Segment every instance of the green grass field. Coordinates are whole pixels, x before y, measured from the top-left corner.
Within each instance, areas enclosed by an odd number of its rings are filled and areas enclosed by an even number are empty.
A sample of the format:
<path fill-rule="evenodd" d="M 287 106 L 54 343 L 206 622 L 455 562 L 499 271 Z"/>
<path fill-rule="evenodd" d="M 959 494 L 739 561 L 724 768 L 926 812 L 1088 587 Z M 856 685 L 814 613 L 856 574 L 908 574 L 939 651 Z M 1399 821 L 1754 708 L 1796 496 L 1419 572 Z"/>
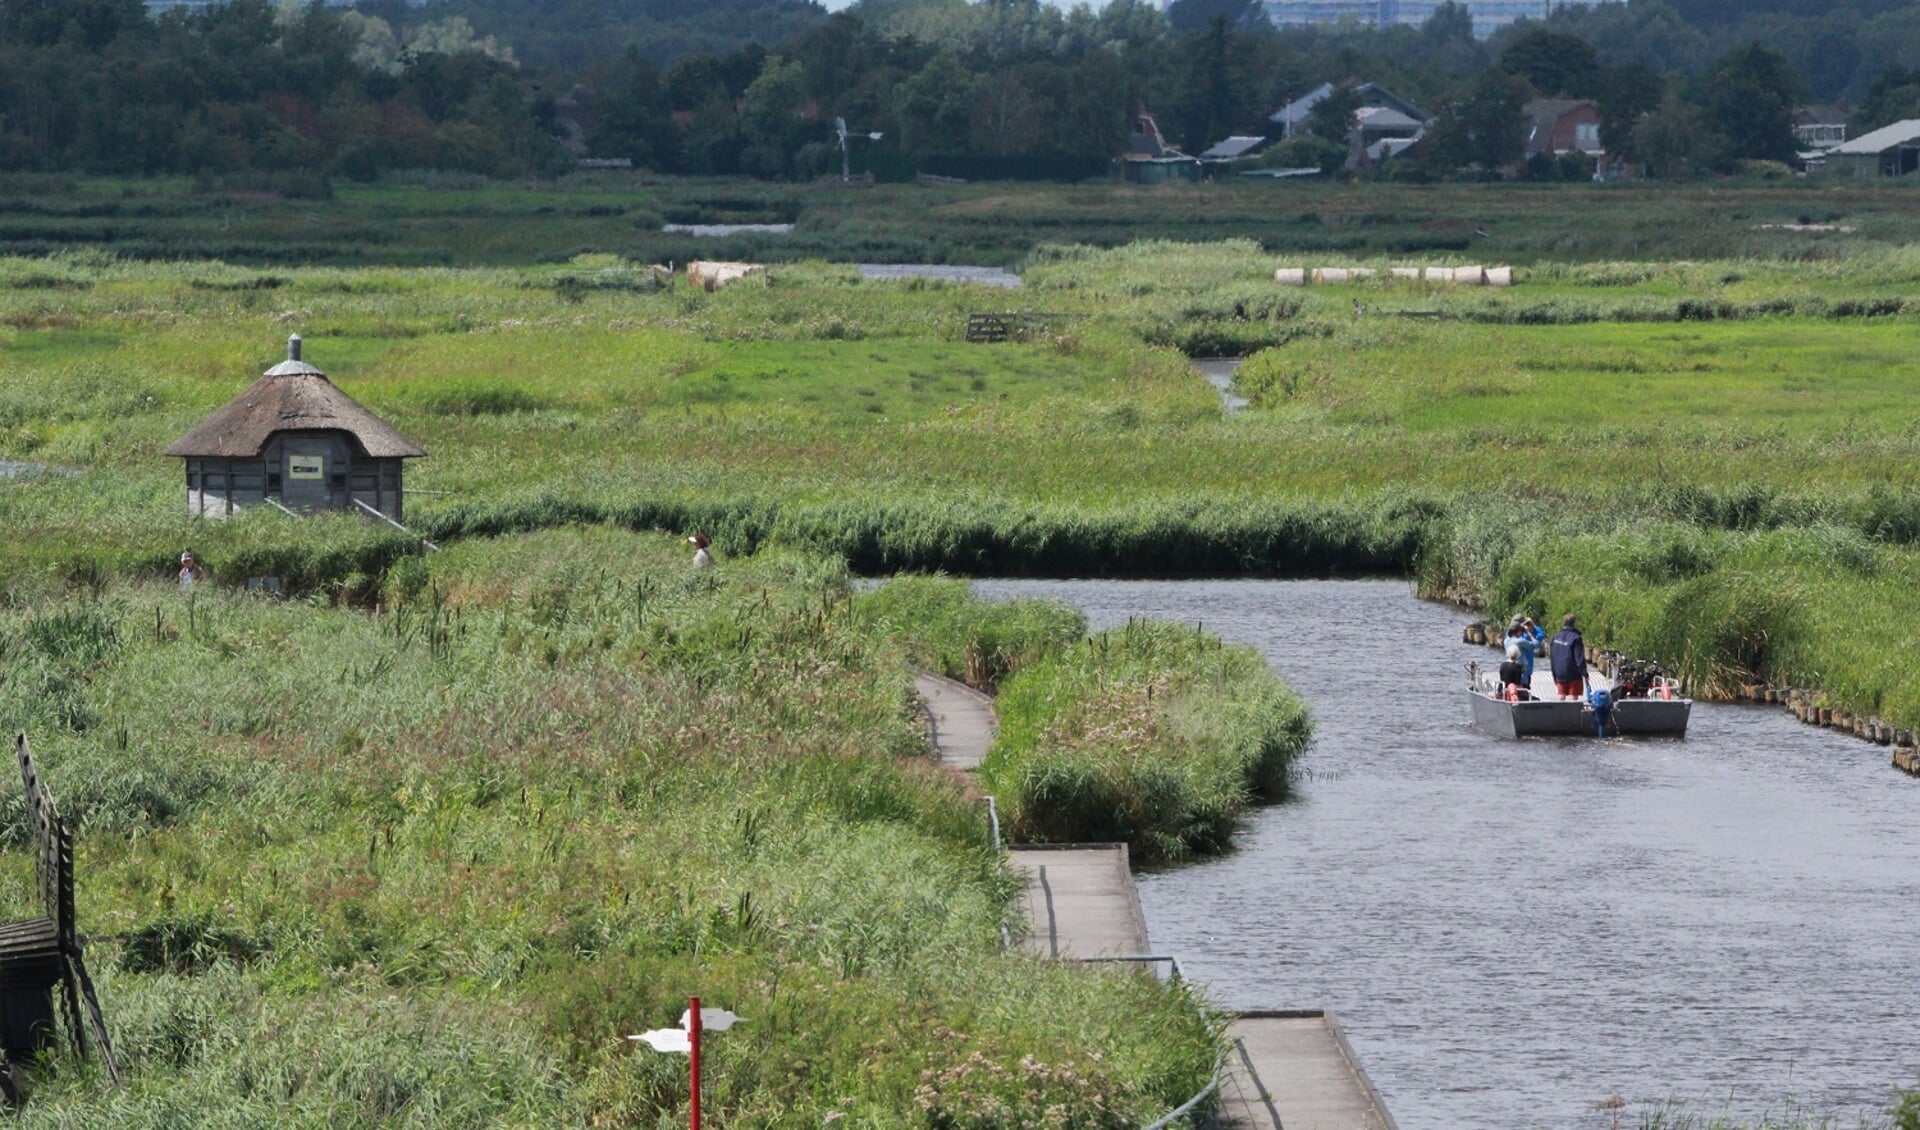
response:
<path fill-rule="evenodd" d="M 605 1033 L 663 1022 L 674 998 L 699 986 L 767 1023 L 716 1069 L 730 1126 L 814 1124 L 843 1109 L 853 1125 L 993 1125 L 995 1102 L 1041 1111 L 1088 1077 L 1113 1101 L 1074 1125 L 1137 1125 L 1197 1088 L 1216 1049 L 1206 1006 L 1157 985 L 1011 963 L 995 951 L 1009 888 L 983 855 L 966 795 L 922 770 L 903 691 L 909 660 L 1003 688 L 1010 720 L 988 773 L 1026 834 L 1073 839 L 1096 827 L 1164 859 L 1221 848 L 1242 805 L 1276 788 L 1305 725 L 1298 705 L 1249 656 L 1175 633 L 1093 641 L 1060 609 L 984 610 L 939 583 L 851 600 L 847 571 L 1117 576 L 1399 574 L 1469 605 L 1584 614 L 1591 639 L 1672 664 L 1705 691 L 1758 680 L 1825 689 L 1839 706 L 1920 728 L 1920 678 L 1900 662 L 1920 633 L 1920 502 L 1912 337 L 1920 256 L 1899 247 L 1894 190 L 1845 197 L 1858 235 L 1754 232 L 1807 187 L 1663 197 L 1649 222 L 1718 230 L 1723 257 L 1684 262 L 1545 259 L 1552 218 L 1515 219 L 1537 245 L 1510 291 L 1395 282 L 1281 289 L 1277 266 L 1498 262 L 1495 235 L 1464 250 L 1157 242 L 1033 251 L 1022 291 L 860 280 L 848 266 L 799 261 L 714 296 L 669 288 L 595 244 L 548 265 L 354 268 L 137 261 L 95 251 L 0 259 L 0 459 L 27 465 L 0 488 L 0 640 L 16 660 L 0 690 L 0 722 L 29 730 L 82 824 L 83 907 L 143 1083 L 119 1099 L 71 1063 L 49 1072 L 28 1120 L 162 1125 L 179 1109 L 231 1109 L 233 1122 L 394 1124 L 425 1110 L 446 1124 L 658 1124 L 685 1098 Z M 448 547 L 424 560 L 407 537 L 347 519 L 188 519 L 178 465 L 157 452 L 275 362 L 296 330 L 310 360 L 431 453 L 409 468 L 409 523 Z M 1092 188 L 1042 193 L 1079 225 L 1184 198 Z M 1252 353 L 1239 379 L 1251 408 L 1229 417 L 1186 353 L 1223 348 Z M 1051 316 L 1031 341 L 966 345 L 966 314 L 1012 307 Z M 1320 205 L 1412 210 L 1461 198 L 1323 190 Z M 220 583 L 188 604 L 165 581 L 189 545 Z M 1016 198 L 970 188 L 941 205 L 990 225 Z M 723 568 L 691 575 L 678 535 L 711 531 Z M 410 1047 L 377 1072 L 353 1051 L 374 1031 Z M 539 207 L 533 194 L 477 197 L 475 223 L 518 228 L 485 210 Z M 251 575 L 282 576 L 289 597 L 261 602 L 231 590 Z M 1518 190 L 1488 198 L 1522 217 L 1565 200 Z M 1763 237 L 1793 243 L 1776 255 L 1732 257 Z M 967 1085 L 974 1052 L 1000 1068 Z M 1016 1087 L 1028 1052 L 1048 1070 Z"/>

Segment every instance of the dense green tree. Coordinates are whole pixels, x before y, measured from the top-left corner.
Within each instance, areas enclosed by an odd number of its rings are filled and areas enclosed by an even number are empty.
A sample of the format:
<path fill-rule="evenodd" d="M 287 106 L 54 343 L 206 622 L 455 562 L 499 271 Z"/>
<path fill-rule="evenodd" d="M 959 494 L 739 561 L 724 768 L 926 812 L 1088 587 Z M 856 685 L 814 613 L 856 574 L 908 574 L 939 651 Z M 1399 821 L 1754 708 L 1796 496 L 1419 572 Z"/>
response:
<path fill-rule="evenodd" d="M 1345 147 L 1355 125 L 1355 116 L 1361 105 L 1361 98 L 1354 87 L 1343 84 L 1335 84 L 1330 92 L 1311 107 L 1305 124 L 1307 132 L 1327 142 Z"/>
<path fill-rule="evenodd" d="M 1631 148 L 1637 159 L 1646 163 L 1652 175 L 1667 179 L 1682 179 L 1698 175 L 1725 162 L 1729 158 L 1726 139 L 1714 131 L 1700 108 L 1683 98 L 1676 89 L 1669 92 L 1658 108 L 1640 121 L 1632 131 Z"/>
<path fill-rule="evenodd" d="M 1731 160 L 1756 159 L 1792 162 L 1797 150 L 1793 129 L 1793 108 L 1805 95 L 1805 87 L 1784 56 L 1751 42 L 1737 48 L 1715 62 L 1704 79 L 1699 102 L 1709 125 L 1725 140 Z"/>
<path fill-rule="evenodd" d="M 1600 73 L 1596 52 L 1591 44 L 1577 36 L 1540 28 L 1530 31 L 1509 43 L 1500 53 L 1499 65 L 1502 70 L 1526 79 L 1540 96 L 1584 98 L 1592 96 Z"/>
<path fill-rule="evenodd" d="M 1907 119 L 1920 118 L 1920 72 L 1896 66 L 1882 74 L 1871 87 L 1866 98 L 1850 117 L 1850 124 L 1856 135 Z"/>
<path fill-rule="evenodd" d="M 145 10 L 140 0 L 0 0 L 0 43 L 44 48 L 63 43 L 84 52 L 99 52 L 123 35 L 144 30 Z"/>
<path fill-rule="evenodd" d="M 744 170 L 762 176 L 784 176 L 793 170 L 794 156 L 809 139 L 818 140 L 823 131 L 817 120 L 810 121 L 804 114 L 807 101 L 805 75 L 799 63 L 776 56 L 769 56 L 761 73 L 744 92 L 738 122 L 748 145 L 741 158 Z"/>
<path fill-rule="evenodd" d="M 680 166 L 680 135 L 673 125 L 659 68 L 636 50 L 629 50 L 618 62 L 594 75 L 591 96 L 594 110 L 593 127 L 586 139 L 589 151 L 597 157 L 625 157 L 639 166 L 668 172 Z"/>
<path fill-rule="evenodd" d="M 1430 167 L 1442 172 L 1471 167 L 1489 175 L 1501 173 L 1517 163 L 1525 153 L 1526 123 L 1521 111 L 1529 93 L 1525 80 L 1495 67 L 1486 70 L 1446 102 L 1423 144 L 1423 161 Z"/>
<path fill-rule="evenodd" d="M 735 92 L 729 89 L 726 70 L 718 58 L 712 55 L 698 54 L 685 57 L 672 64 L 664 74 L 663 91 L 668 106 L 674 110 L 691 111 L 713 100 L 730 98 Z"/>
<path fill-rule="evenodd" d="M 1270 27 L 1263 5 L 1257 0 L 1174 0 L 1166 9 L 1167 22 L 1175 33 L 1204 31 L 1216 21 L 1223 21 L 1228 28 L 1239 31 Z"/>
<path fill-rule="evenodd" d="M 1178 142 L 1188 153 L 1197 153 L 1249 123 L 1248 118 L 1257 116 L 1247 52 L 1235 50 L 1238 43 L 1223 16 L 1216 16 L 1204 32 L 1187 37 L 1183 46 L 1187 59 L 1186 74 L 1178 102 Z"/>
<path fill-rule="evenodd" d="M 1608 152 L 1621 154 L 1631 159 L 1640 159 L 1633 146 L 1633 131 L 1645 117 L 1659 108 L 1665 96 L 1665 84 L 1661 77 L 1645 66 L 1636 64 L 1604 70 L 1598 79 L 1596 93 L 1602 145 Z"/>
<path fill-rule="evenodd" d="M 953 52 L 944 52 L 934 57 L 921 71 L 901 83 L 896 94 L 896 114 L 900 129 L 900 146 L 915 160 L 922 161 L 933 154 L 963 152 L 970 130 L 976 78 Z"/>

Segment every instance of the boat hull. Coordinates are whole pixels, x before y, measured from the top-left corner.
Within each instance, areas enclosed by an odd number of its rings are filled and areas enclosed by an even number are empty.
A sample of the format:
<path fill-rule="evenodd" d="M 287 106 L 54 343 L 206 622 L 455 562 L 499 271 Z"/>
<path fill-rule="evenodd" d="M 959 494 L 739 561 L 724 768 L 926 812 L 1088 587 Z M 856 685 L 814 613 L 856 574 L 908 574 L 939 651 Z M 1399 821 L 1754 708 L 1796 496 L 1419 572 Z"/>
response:
<path fill-rule="evenodd" d="M 1599 737 L 1593 711 L 1585 701 L 1544 699 L 1511 703 L 1479 691 L 1467 690 L 1475 726 L 1501 737 Z M 1683 737 L 1690 715 L 1691 700 L 1626 699 L 1614 703 L 1605 736 L 1658 736 Z"/>
<path fill-rule="evenodd" d="M 1684 736 L 1690 716 L 1691 699 L 1652 699 L 1630 698 L 1614 701 L 1612 709 L 1613 731 L 1626 736 Z"/>

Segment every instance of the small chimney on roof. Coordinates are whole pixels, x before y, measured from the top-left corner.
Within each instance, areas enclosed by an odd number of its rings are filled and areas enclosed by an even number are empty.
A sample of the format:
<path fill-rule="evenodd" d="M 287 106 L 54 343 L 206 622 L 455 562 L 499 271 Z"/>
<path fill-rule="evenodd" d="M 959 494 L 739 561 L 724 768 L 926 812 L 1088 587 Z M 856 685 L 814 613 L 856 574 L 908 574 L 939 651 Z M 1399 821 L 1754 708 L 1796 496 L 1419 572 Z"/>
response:
<path fill-rule="evenodd" d="M 289 361 L 300 361 L 302 341 L 296 333 L 289 337 L 287 345 Z"/>

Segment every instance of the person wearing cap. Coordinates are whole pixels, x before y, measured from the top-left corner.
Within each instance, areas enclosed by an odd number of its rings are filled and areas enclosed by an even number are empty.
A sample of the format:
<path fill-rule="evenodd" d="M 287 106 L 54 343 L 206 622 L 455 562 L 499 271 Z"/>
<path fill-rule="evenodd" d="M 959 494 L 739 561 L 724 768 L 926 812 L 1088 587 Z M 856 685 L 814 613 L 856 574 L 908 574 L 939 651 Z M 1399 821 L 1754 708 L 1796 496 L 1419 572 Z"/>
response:
<path fill-rule="evenodd" d="M 695 547 L 693 563 L 697 568 L 704 568 L 711 567 L 715 562 L 709 550 L 710 540 L 703 532 L 697 531 L 688 537 L 687 541 Z"/>
<path fill-rule="evenodd" d="M 1499 646 L 1518 645 L 1528 685 L 1530 687 L 1535 667 L 1535 658 L 1545 640 L 1544 630 L 1522 613 L 1514 613 L 1506 633 Z"/>
<path fill-rule="evenodd" d="M 205 575 L 204 570 L 199 564 L 192 553 L 188 551 L 181 554 L 180 559 L 180 569 L 178 575 L 179 583 L 182 590 L 190 590 L 195 582 L 202 580 Z"/>
<path fill-rule="evenodd" d="M 1576 614 L 1568 613 L 1563 618 L 1563 629 L 1553 637 L 1550 646 L 1551 668 L 1557 692 L 1562 699 L 1580 699 L 1585 697 L 1588 683 L 1587 662 L 1583 637 L 1578 629 Z"/>

